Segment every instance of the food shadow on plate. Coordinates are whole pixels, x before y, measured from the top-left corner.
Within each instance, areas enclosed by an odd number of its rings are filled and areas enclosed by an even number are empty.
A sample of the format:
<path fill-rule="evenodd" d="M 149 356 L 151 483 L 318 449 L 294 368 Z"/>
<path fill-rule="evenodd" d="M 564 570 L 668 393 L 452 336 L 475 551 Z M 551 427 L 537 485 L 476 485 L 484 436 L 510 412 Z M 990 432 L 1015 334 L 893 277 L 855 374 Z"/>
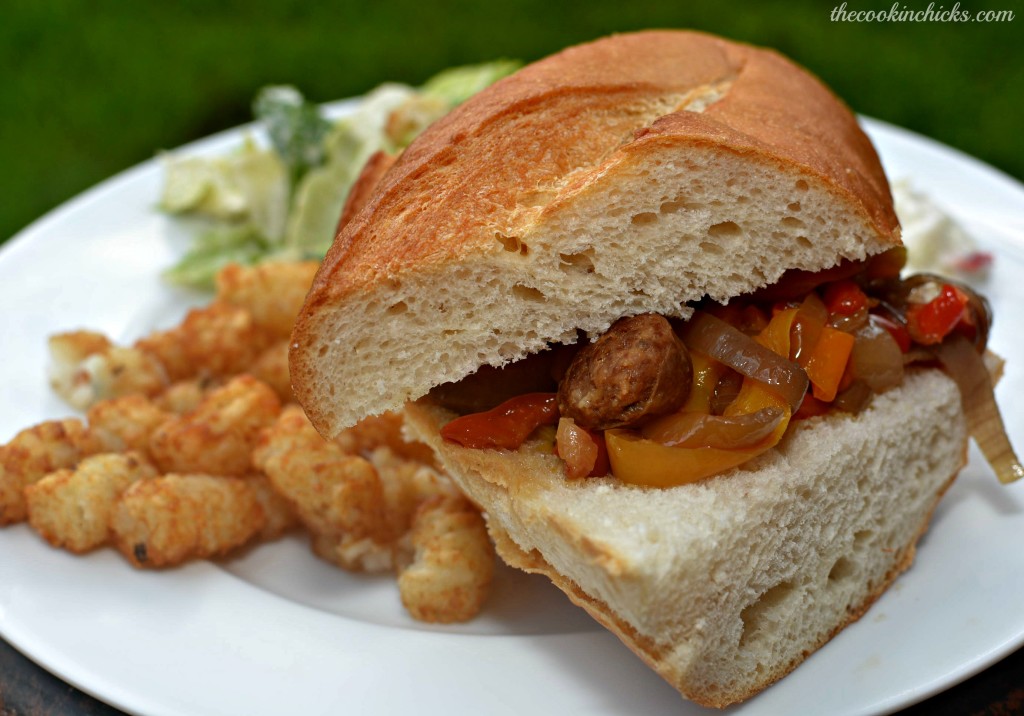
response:
<path fill-rule="evenodd" d="M 578 683 L 581 689 L 589 693 L 585 713 L 630 714 L 689 716 L 717 714 L 726 716 L 735 709 L 709 709 L 685 700 L 679 693 L 647 666 L 610 632 L 602 629 L 598 632 L 573 638 L 550 637 L 532 640 L 529 647 L 537 664 L 536 673 L 557 673 L 561 682 L 570 680 Z"/>
<path fill-rule="evenodd" d="M 930 529 L 933 529 L 955 510 L 969 503 L 978 502 L 993 519 L 1024 515 L 1024 496 L 1012 486 L 1001 484 L 987 464 L 979 449 L 972 443 L 969 450 L 969 464 L 965 466 L 948 492 L 937 507 Z"/>
<path fill-rule="evenodd" d="M 562 635 L 602 630 L 584 611 L 576 606 L 545 578 L 520 572 L 499 563 L 496 568 L 490 595 L 478 617 L 462 624 L 428 624 L 414 620 L 402 606 L 395 578 L 392 573 L 364 574 L 347 572 L 313 556 L 306 538 L 296 533 L 271 544 L 260 545 L 257 549 L 247 550 L 219 563 L 221 568 L 248 583 L 287 600 L 346 618 L 381 626 L 462 634 L 487 635 Z"/>

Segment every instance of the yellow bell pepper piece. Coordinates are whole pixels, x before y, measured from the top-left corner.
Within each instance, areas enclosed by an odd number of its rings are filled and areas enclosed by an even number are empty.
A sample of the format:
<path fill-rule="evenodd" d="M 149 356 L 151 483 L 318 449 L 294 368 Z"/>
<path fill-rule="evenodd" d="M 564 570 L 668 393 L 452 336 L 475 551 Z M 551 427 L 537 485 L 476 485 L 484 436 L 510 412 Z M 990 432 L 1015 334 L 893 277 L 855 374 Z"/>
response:
<path fill-rule="evenodd" d="M 738 395 L 725 411 L 728 416 L 745 414 L 769 407 L 784 410 L 784 416 L 777 427 L 761 443 L 749 448 L 740 449 L 671 447 L 642 437 L 634 430 L 613 429 L 604 432 L 613 474 L 625 483 L 645 486 L 668 487 L 696 482 L 733 468 L 774 447 L 783 438 L 791 417 L 791 411 L 785 400 L 761 383 L 745 377 Z M 713 391 L 725 368 L 719 362 L 693 352 L 694 384 L 690 396 L 682 409 L 708 412 Z M 782 310 L 757 337 L 761 343 L 778 354 L 788 357 L 790 346 L 790 331 L 797 308 Z"/>
<path fill-rule="evenodd" d="M 775 430 L 759 444 L 748 449 L 696 448 L 670 447 L 644 438 L 632 431 L 617 429 L 605 431 L 605 438 L 613 474 L 625 483 L 661 487 L 669 487 L 698 481 L 735 467 L 775 446 L 784 434 L 792 415 L 786 402 L 754 380 L 745 379 L 739 395 L 726 411 L 727 415 L 753 412 L 766 407 L 776 407 L 784 410 L 784 416 Z"/>

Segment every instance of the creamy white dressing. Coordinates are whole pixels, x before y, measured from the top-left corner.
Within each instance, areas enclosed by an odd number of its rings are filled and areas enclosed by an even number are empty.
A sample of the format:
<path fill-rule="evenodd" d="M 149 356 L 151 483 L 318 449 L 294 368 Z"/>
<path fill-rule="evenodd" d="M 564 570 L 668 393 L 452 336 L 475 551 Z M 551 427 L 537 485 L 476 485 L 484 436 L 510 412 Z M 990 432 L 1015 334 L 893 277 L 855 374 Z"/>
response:
<path fill-rule="evenodd" d="M 977 279 L 986 277 L 992 261 L 991 255 L 980 251 L 976 242 L 955 220 L 938 206 L 929 196 L 912 185 L 908 179 L 894 181 L 892 188 L 895 209 L 901 224 L 903 241 L 908 251 L 905 273 L 929 272 L 942 274 L 963 279 Z"/>

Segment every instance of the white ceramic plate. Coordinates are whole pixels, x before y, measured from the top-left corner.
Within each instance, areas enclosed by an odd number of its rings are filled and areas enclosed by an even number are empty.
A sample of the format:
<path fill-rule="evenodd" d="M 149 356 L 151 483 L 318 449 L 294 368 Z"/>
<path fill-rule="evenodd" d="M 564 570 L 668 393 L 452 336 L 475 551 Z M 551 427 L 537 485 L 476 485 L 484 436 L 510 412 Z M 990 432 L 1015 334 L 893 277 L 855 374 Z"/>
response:
<path fill-rule="evenodd" d="M 79 558 L 50 548 L 23 525 L 0 530 L 0 633 L 17 648 L 67 681 L 125 710 L 153 715 L 399 713 L 701 714 L 705 710 L 680 701 L 676 693 L 544 580 L 502 570 L 486 613 L 468 625 L 438 629 L 415 623 L 402 611 L 392 579 L 349 576 L 314 559 L 300 538 L 264 546 L 224 563 L 200 563 L 161 573 L 135 571 L 109 549 Z M 911 704 L 981 670 L 1024 642 L 1024 548 L 1024 485 L 1002 488 L 974 450 L 970 464 L 941 505 L 920 547 L 916 565 L 868 613 L 776 686 L 734 710 L 745 715 L 786 713 L 877 714 Z M 169 289 L 156 277 L 185 247 L 185 230 L 154 210 L 162 169 L 152 160 L 89 191 L 29 227 L 0 252 L 0 299 L 4 308 L 0 442 L 32 423 L 70 413 L 49 391 L 44 376 L 46 335 L 61 330 L 88 326 L 125 341 L 174 322 L 201 297 Z M 999 393 L 1011 435 L 1024 450 L 1024 419 L 1012 396 L 1024 395 L 1024 188 L 1009 178 L 951 149 L 890 126 L 867 121 L 892 177 L 909 177 L 960 220 L 997 261 L 986 288 L 997 315 L 991 346 L 1010 359 Z M 236 130 L 184 148 L 191 153 L 219 153 L 240 139 Z"/>

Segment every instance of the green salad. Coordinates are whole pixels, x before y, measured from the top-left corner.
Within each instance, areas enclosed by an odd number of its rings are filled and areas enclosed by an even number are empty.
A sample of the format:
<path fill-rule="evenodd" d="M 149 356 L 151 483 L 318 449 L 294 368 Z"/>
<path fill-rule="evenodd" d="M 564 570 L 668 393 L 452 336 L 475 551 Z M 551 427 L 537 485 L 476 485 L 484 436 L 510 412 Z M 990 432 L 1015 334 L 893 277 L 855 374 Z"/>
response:
<path fill-rule="evenodd" d="M 210 289 L 217 271 L 228 263 L 254 264 L 264 260 L 321 259 L 333 241 L 335 228 L 347 195 L 368 157 L 380 150 L 395 154 L 409 144 L 423 129 L 480 90 L 519 68 L 518 61 L 501 60 L 445 70 L 417 88 L 400 84 L 384 84 L 362 98 L 353 112 L 333 121 L 292 86 L 272 86 L 261 89 L 254 102 L 254 115 L 266 130 L 270 146 L 261 146 L 251 135 L 234 151 L 214 158 L 168 155 L 164 157 L 166 173 L 159 207 L 168 213 L 199 218 L 201 226 L 185 256 L 164 274 L 174 284 Z"/>

